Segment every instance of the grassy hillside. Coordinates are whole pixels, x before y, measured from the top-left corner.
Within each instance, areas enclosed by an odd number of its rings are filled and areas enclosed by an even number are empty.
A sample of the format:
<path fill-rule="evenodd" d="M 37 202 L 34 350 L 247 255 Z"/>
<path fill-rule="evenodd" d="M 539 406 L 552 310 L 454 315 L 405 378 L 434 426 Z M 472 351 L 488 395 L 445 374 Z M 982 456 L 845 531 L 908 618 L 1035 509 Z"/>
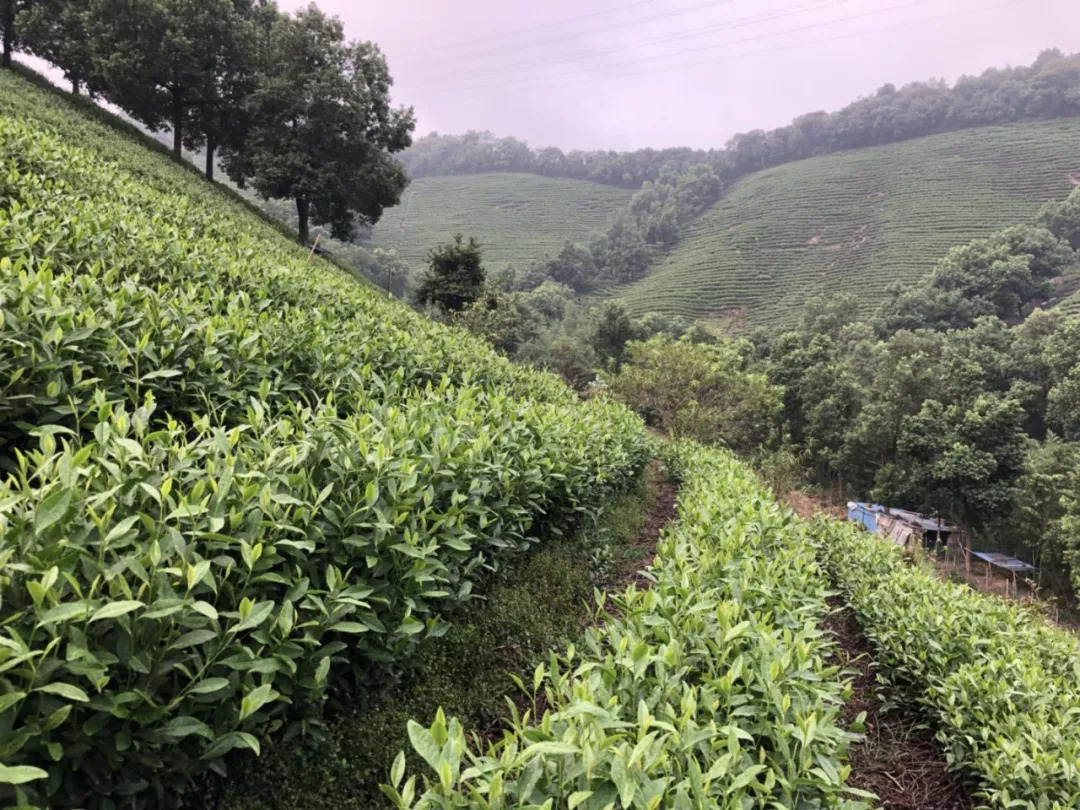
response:
<path fill-rule="evenodd" d="M 1070 119 L 967 130 L 892 145 L 809 159 L 760 172 L 736 182 L 722 200 L 688 227 L 680 244 L 641 281 L 611 293 L 624 299 L 636 314 L 656 310 L 703 318 L 730 319 L 740 326 L 777 325 L 792 322 L 806 298 L 821 294 L 856 293 L 864 303 L 864 313 L 878 304 L 889 282 L 914 280 L 928 271 L 949 248 L 998 228 L 1031 219 L 1045 200 L 1064 197 L 1080 174 L 1080 119 Z"/>
<path fill-rule="evenodd" d="M 455 631 L 449 623 L 485 570 L 503 568 L 600 509 L 640 468 L 647 454 L 640 420 L 612 401 L 583 402 L 555 377 L 514 365 L 472 336 L 428 321 L 297 246 L 231 194 L 148 147 L 145 137 L 7 71 L 0 73 L 0 387 L 0 805 L 103 808 L 192 806 L 183 794 L 197 779 L 283 735 L 320 724 L 323 705 L 344 681 L 373 695 L 399 676 L 427 639 Z"/>
<path fill-rule="evenodd" d="M 476 237 L 485 248 L 485 264 L 489 271 L 511 266 L 521 267 L 531 260 L 556 253 L 565 240 L 584 241 L 595 231 L 601 231 L 630 198 L 634 192 L 580 180 L 549 178 L 529 174 L 497 173 L 466 176 L 419 178 L 404 193 L 401 204 L 387 211 L 374 229 L 372 246 L 395 249 L 415 271 L 423 270 L 425 254 L 436 244 L 450 240 L 456 232 Z"/>

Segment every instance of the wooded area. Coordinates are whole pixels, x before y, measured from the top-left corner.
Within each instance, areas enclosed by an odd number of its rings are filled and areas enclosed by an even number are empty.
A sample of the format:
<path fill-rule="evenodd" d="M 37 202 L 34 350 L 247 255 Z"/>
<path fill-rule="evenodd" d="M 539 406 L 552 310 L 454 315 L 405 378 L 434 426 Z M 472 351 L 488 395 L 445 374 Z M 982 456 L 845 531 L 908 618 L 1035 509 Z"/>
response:
<path fill-rule="evenodd" d="M 61 70 L 75 94 L 86 93 L 112 103 L 152 131 L 171 130 L 173 155 L 180 160 L 184 149 L 204 151 L 206 176 L 212 180 L 218 162 L 241 187 L 248 183 L 263 197 L 291 200 L 295 206 L 299 241 L 307 244 L 311 224 L 327 225 L 335 238 L 350 239 L 356 226 L 376 222 L 385 207 L 396 204 L 408 181 L 403 167 L 389 156 L 409 146 L 414 123 L 412 109 L 391 107 L 391 80 L 384 55 L 372 42 L 347 42 L 341 22 L 312 5 L 290 16 L 263 0 L 0 0 L 4 66 L 10 66 L 12 50 L 21 49 L 47 60 Z"/>

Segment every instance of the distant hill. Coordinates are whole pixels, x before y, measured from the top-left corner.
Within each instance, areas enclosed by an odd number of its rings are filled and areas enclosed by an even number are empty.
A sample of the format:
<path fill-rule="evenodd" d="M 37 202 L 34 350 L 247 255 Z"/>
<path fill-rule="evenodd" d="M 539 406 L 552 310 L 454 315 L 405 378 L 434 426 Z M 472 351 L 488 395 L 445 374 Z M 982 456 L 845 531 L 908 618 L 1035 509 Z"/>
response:
<path fill-rule="evenodd" d="M 586 242 L 594 232 L 601 231 L 628 202 L 634 191 L 576 179 L 550 178 L 524 173 L 492 173 L 461 176 L 416 178 L 406 190 L 399 205 L 387 210 L 373 231 L 371 247 L 394 248 L 416 273 L 424 269 L 426 253 L 433 247 L 452 238 L 457 232 L 476 237 L 484 247 L 484 261 L 489 272 L 511 265 L 520 268 L 532 260 L 556 254 L 566 240 Z"/>
<path fill-rule="evenodd" d="M 926 273 L 949 248 L 1005 226 L 1032 219 L 1043 202 L 1064 197 L 1080 179 L 1080 119 L 1074 118 L 971 129 L 789 163 L 747 176 L 733 184 L 719 202 L 688 226 L 680 243 L 641 280 L 608 293 L 625 301 L 636 315 L 651 311 L 732 322 L 738 327 L 783 325 L 795 321 L 804 302 L 811 296 L 852 292 L 860 296 L 864 314 L 878 305 L 889 282 L 914 280 Z"/>

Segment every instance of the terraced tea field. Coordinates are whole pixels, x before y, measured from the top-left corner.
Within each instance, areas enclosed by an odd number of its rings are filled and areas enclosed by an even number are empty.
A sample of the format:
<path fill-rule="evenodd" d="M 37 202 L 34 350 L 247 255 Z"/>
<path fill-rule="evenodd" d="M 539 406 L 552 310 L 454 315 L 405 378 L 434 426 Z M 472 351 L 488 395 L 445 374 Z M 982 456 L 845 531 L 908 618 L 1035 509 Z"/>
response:
<path fill-rule="evenodd" d="M 786 164 L 742 179 L 719 202 L 688 228 L 681 243 L 643 280 L 611 293 L 625 300 L 633 312 L 660 311 L 699 318 L 734 319 L 740 326 L 781 325 L 795 321 L 803 304 L 810 296 L 848 292 L 860 296 L 864 315 L 880 302 L 887 285 L 895 281 L 911 281 L 926 273 L 949 248 L 1005 226 L 1032 219 L 1044 201 L 1066 196 L 1080 176 L 1080 120 L 1068 119 L 969 130 Z"/>
<path fill-rule="evenodd" d="M 372 246 L 395 249 L 416 273 L 424 268 L 427 251 L 459 233 L 476 237 L 485 248 L 485 265 L 489 271 L 511 266 L 521 267 L 531 260 L 558 252 L 565 240 L 583 241 L 606 226 L 626 204 L 634 191 L 583 181 L 513 173 L 497 173 L 465 176 L 417 178 L 404 193 L 401 204 L 387 211 L 374 229 Z"/>

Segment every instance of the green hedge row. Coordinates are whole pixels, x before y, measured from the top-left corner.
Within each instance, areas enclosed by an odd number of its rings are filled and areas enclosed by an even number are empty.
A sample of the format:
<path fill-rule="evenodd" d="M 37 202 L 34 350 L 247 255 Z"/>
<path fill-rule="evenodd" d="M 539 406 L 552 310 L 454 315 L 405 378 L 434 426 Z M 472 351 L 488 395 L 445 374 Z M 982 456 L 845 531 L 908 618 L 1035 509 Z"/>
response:
<path fill-rule="evenodd" d="M 375 294 L 298 248 L 193 176 L 0 73 L 0 261 L 0 685 L 0 801 L 19 806 L 154 807 L 178 805 L 206 768 L 224 771 L 228 753 L 317 728 L 327 693 L 347 695 L 398 674 L 423 637 L 448 631 L 442 617 L 469 596 L 475 578 L 588 515 L 641 467 L 648 454 L 640 419 L 608 400 L 583 403 L 554 377 L 514 366 L 468 335 L 435 324 Z M 33 101 L 13 111 L 12 99 Z"/>
<path fill-rule="evenodd" d="M 803 526 L 777 505 L 749 471 L 730 456 L 686 443 L 674 447 L 669 464 L 682 480 L 678 523 L 661 540 L 647 591 L 632 587 L 614 598 L 601 626 L 589 630 L 581 650 L 572 648 L 537 671 L 531 686 L 532 708 L 518 716 L 500 741 L 483 753 L 468 744 L 460 724 L 439 714 L 431 726 L 410 723 L 411 742 L 432 773 L 404 778 L 404 756 L 398 757 L 384 791 L 398 808 L 414 810 L 441 808 L 680 808 L 869 807 L 844 786 L 848 768 L 843 759 L 852 735 L 836 725 L 844 691 L 839 672 L 825 663 L 829 646 L 819 625 L 826 612 L 826 582 Z"/>
<path fill-rule="evenodd" d="M 822 519 L 815 527 L 824 561 L 848 599 L 873 647 L 883 676 L 905 698 L 921 706 L 934 723 L 951 767 L 979 781 L 982 796 L 995 808 L 1024 808 L 1028 810 L 1063 810 L 1080 806 L 1080 738 L 1075 731 L 1080 717 L 1080 644 L 1075 637 L 1051 628 L 1041 620 L 1000 599 L 939 580 L 933 572 L 909 565 L 895 547 L 868 535 L 858 527 Z"/>
<path fill-rule="evenodd" d="M 520 395 L 563 403 L 573 402 L 573 393 L 549 376 L 515 366 L 470 336 L 437 326 L 394 302 L 384 300 L 267 234 L 262 223 L 221 216 L 217 209 L 199 207 L 189 195 L 160 193 L 117 166 L 73 147 L 22 118 L 0 118 L 0 195 L 11 201 L 0 213 L 0 340 L 6 350 L 0 358 L 2 440 L 15 441 L 18 424 L 58 423 L 71 427 L 96 387 L 112 398 L 153 390 L 161 408 L 176 415 L 245 405 L 251 395 L 269 401 L 320 400 L 331 394 L 346 408 L 350 391 L 382 388 L 387 395 L 448 377 L 455 381 L 507 386 Z"/>

